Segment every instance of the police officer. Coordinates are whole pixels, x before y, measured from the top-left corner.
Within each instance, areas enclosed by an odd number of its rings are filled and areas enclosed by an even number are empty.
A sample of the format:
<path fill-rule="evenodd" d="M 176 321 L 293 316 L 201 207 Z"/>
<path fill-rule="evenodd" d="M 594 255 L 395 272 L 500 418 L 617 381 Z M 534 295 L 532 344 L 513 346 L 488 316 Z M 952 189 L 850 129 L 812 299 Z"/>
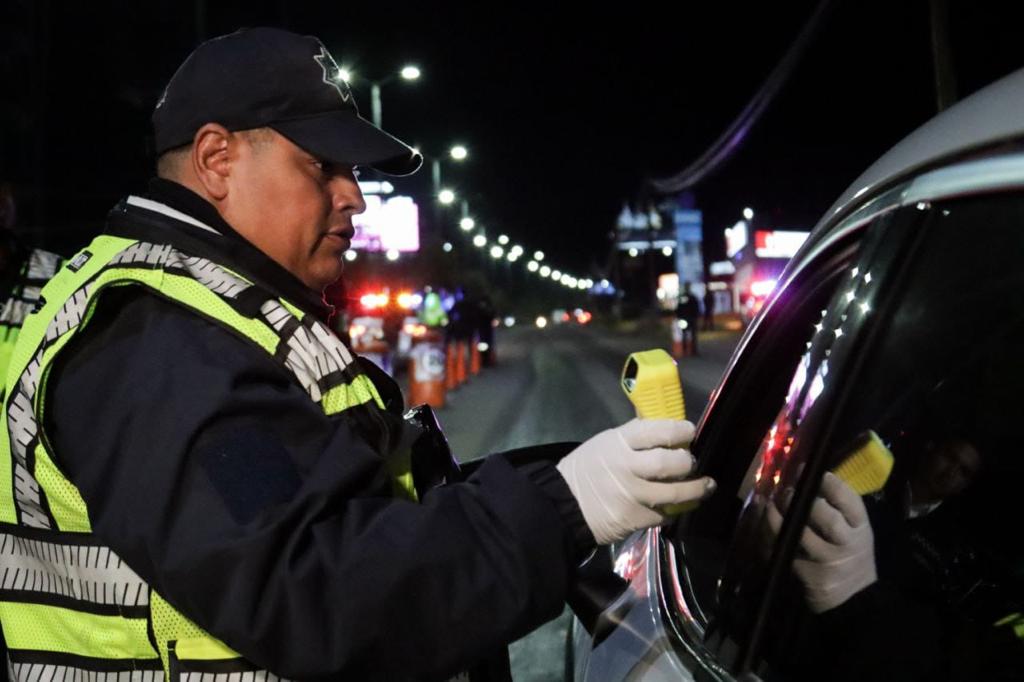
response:
<path fill-rule="evenodd" d="M 339 276 L 352 233 L 352 217 L 365 208 L 352 168 L 361 164 L 391 174 L 411 174 L 421 162 L 414 150 L 361 119 L 332 58 L 317 39 L 273 29 L 250 29 L 205 42 L 178 69 L 153 113 L 159 174 L 145 196 L 129 196 L 111 211 L 105 233 L 70 260 L 44 291 L 45 305 L 26 322 L 14 354 L 4 407 L 0 494 L 0 613 L 14 679 L 31 680 L 112 674 L 140 682 L 200 673 L 204 682 L 286 678 L 441 679 L 458 673 L 560 612 L 573 571 L 592 549 L 663 521 L 661 506 L 701 498 L 714 486 L 709 479 L 685 480 L 692 468 L 690 423 L 634 421 L 577 445 L 490 456 L 469 479 L 418 495 L 410 481 L 409 430 L 401 418 L 403 400 L 391 380 L 356 356 L 328 329 L 320 290 Z"/>

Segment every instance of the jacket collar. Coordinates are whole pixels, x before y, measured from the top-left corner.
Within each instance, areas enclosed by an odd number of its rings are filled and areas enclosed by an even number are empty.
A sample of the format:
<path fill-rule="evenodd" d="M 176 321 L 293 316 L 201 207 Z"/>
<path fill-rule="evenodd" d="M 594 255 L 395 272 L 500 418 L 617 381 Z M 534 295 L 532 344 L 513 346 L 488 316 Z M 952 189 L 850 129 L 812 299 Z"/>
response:
<path fill-rule="evenodd" d="M 129 196 L 112 211 L 108 219 L 108 231 L 131 230 L 131 220 L 122 219 L 133 215 L 147 218 L 146 223 L 166 229 L 165 242 L 176 244 L 184 241 L 201 243 L 211 260 L 227 265 L 263 288 L 282 297 L 324 321 L 334 312 L 334 308 L 326 303 L 322 293 L 308 288 L 297 278 L 254 246 L 228 224 L 210 203 L 184 186 L 166 179 L 154 178 L 150 182 L 145 196 Z"/>

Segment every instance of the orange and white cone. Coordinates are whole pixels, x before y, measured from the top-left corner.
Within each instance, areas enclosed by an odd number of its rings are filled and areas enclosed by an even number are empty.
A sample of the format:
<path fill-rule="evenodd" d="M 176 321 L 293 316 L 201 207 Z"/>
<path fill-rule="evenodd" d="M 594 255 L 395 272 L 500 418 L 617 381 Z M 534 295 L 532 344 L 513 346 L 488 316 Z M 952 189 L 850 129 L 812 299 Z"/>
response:
<path fill-rule="evenodd" d="M 447 360 L 443 342 L 429 338 L 416 344 L 411 351 L 409 371 L 410 382 L 409 405 L 427 404 L 435 408 L 444 407 L 446 400 L 446 370 Z"/>
<path fill-rule="evenodd" d="M 480 373 L 481 367 L 481 355 L 479 337 L 475 334 L 471 341 L 470 362 L 470 373 L 472 376 L 476 376 Z"/>

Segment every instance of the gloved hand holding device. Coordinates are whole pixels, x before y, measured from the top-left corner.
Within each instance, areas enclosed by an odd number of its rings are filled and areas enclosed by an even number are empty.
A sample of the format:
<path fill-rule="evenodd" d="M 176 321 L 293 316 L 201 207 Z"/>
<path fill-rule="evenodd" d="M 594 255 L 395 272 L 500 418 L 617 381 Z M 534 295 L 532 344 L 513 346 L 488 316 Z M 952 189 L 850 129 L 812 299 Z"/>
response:
<path fill-rule="evenodd" d="M 559 462 L 557 467 L 579 504 L 585 520 L 600 546 L 627 538 L 632 532 L 661 524 L 665 519 L 665 506 L 702 499 L 713 492 L 716 483 L 709 477 L 686 480 L 695 467 L 695 460 L 686 448 L 693 438 L 695 429 L 692 423 L 680 420 L 653 420 L 635 419 L 618 427 L 604 431 L 586 441 Z"/>
<path fill-rule="evenodd" d="M 819 495 L 814 502 L 800 541 L 804 556 L 793 559 L 793 570 L 803 585 L 808 606 L 813 613 L 822 613 L 838 606 L 860 591 L 877 581 L 873 533 L 863 500 L 851 487 L 835 474 L 828 472 L 823 477 Z M 773 532 L 777 537 L 782 525 L 782 515 L 774 504 L 767 504 L 767 519 Z M 789 505 L 787 497 L 784 507 Z"/>

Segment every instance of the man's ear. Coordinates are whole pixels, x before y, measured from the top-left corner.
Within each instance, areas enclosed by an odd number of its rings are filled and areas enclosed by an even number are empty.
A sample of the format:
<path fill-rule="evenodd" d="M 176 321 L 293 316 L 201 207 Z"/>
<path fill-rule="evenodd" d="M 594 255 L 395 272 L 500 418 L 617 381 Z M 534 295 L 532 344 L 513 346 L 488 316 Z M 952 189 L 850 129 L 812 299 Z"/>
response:
<path fill-rule="evenodd" d="M 226 198 L 228 188 L 228 178 L 233 160 L 236 155 L 234 135 L 220 124 L 209 123 L 202 126 L 195 134 L 190 159 L 192 167 L 196 177 L 211 198 L 219 200 Z"/>

